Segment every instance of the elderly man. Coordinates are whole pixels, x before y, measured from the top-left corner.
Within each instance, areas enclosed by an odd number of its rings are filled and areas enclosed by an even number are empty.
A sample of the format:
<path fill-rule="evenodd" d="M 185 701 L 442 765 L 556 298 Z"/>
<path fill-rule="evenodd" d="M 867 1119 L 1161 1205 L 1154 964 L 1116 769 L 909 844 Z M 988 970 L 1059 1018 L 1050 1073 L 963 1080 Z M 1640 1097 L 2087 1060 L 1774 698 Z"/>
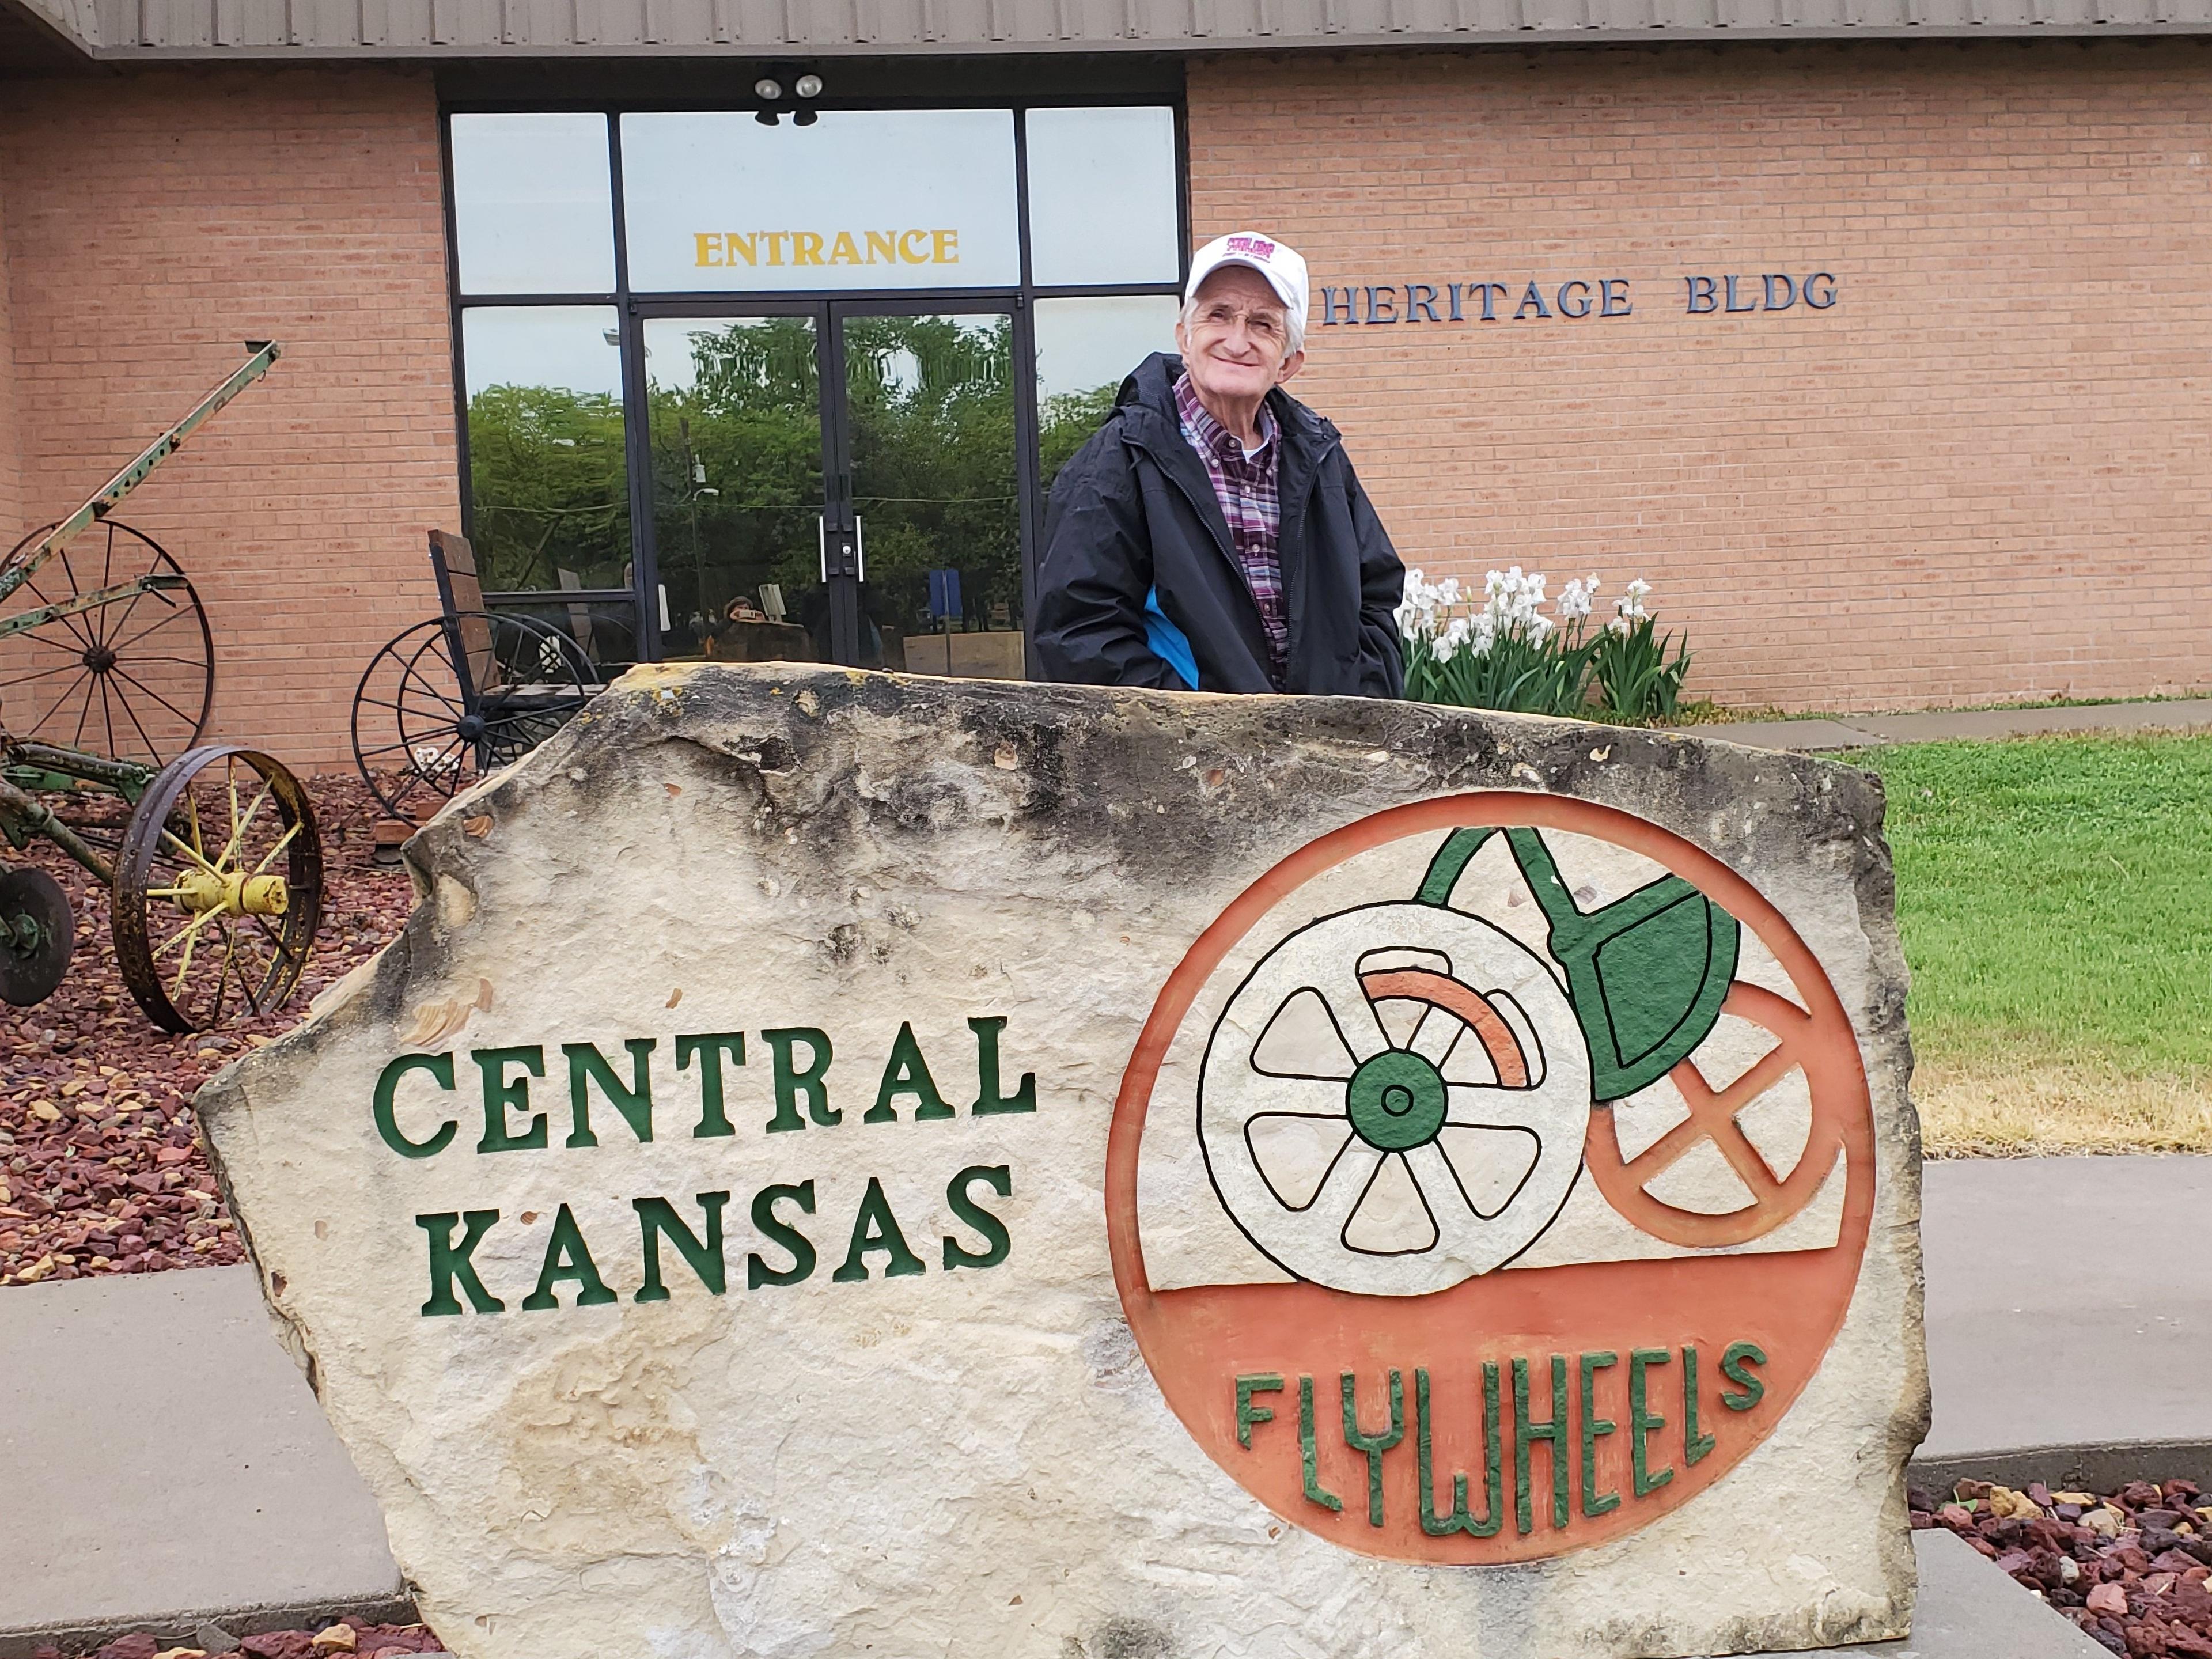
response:
<path fill-rule="evenodd" d="M 1401 601 L 1404 570 L 1342 447 L 1338 430 L 1280 389 L 1303 366 L 1309 279 L 1304 259 L 1273 237 L 1245 231 L 1213 240 L 1194 256 L 1176 337 L 1182 356 L 1152 355 L 1125 382 L 1108 420 L 1053 482 L 1037 612 L 1036 647 L 1047 678 L 1170 690 L 1398 696 L 1403 664 L 1393 613 Z"/>

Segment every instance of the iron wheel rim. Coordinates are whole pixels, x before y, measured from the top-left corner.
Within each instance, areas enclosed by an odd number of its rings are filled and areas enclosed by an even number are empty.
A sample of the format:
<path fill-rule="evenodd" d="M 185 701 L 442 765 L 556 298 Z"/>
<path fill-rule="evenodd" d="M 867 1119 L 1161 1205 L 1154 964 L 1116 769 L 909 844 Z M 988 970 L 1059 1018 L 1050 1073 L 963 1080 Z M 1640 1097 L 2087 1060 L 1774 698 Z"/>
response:
<path fill-rule="evenodd" d="M 15 737 L 83 749 L 87 737 L 106 739 L 106 757 L 163 765 L 202 742 L 211 714 L 214 679 L 213 636 L 204 605 L 177 561 L 151 537 L 121 520 L 101 520 L 92 534 L 58 551 L 15 592 L 31 607 L 61 602 L 115 585 L 118 557 L 123 558 L 125 581 L 157 574 L 174 579 L 172 586 L 143 589 L 133 596 L 0 638 L 0 708 Z M 29 532 L 0 562 L 0 572 L 8 571 L 55 526 Z M 11 688 L 40 708 L 30 722 L 7 712 Z"/>
<path fill-rule="evenodd" d="M 116 872 L 111 927 L 124 983 L 153 1024 L 174 1034 L 210 1030 L 240 1014 L 253 1018 L 283 1007 L 296 989 L 319 927 L 323 898 L 323 861 L 312 803 L 299 779 L 272 757 L 240 746 L 218 744 L 193 749 L 170 763 L 150 785 L 130 822 Z M 220 874 L 272 873 L 281 856 L 289 902 L 278 917 L 189 912 L 174 895 L 186 870 L 211 869 Z M 216 782 L 209 775 L 220 766 L 224 789 L 216 799 L 228 808 L 216 833 L 228 832 L 216 850 L 194 786 Z M 222 955 L 211 990 L 204 973 L 195 981 L 189 972 L 203 940 Z M 259 817 L 272 805 L 273 820 Z"/>

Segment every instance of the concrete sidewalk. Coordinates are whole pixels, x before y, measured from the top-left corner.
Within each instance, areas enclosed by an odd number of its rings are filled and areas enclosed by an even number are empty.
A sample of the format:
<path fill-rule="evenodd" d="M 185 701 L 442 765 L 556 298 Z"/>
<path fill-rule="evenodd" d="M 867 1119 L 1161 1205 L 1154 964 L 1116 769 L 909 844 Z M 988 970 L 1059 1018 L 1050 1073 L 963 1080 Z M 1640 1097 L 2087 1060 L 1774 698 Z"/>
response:
<path fill-rule="evenodd" d="M 349 1610 L 398 1617 L 402 1588 L 374 1504 L 269 1328 L 252 1269 L 240 1266 L 0 1291 L 0 1462 L 7 1497 L 0 1517 L 0 1659 L 30 1653 L 33 1631 L 83 1635 L 154 1625 L 167 1634 L 213 1613 L 240 1632 Z M 2035 1476 L 2106 1487 L 2136 1475 L 2212 1477 L 2212 1254 L 2189 1246 L 2212 1214 L 2212 1158 L 2179 1157 L 1948 1161 L 1927 1166 L 1924 1224 L 1935 1421 L 1922 1457 L 1929 1480 L 1968 1471 L 2021 1484 Z M 1965 1549 L 1931 1565 L 1922 1539 L 1929 1605 L 1912 1641 L 1860 1652 L 1936 1659 L 2050 1659 L 2100 1651 Z"/>
<path fill-rule="evenodd" d="M 2212 1252 L 2190 1243 L 2212 1219 L 2212 1157 L 2178 1155 L 1940 1161 L 1925 1165 L 1923 1232 L 1934 1417 L 1920 1462 L 1994 1479 L 2030 1475 L 2106 1491 L 2130 1478 L 2187 1478 L 2212 1485 Z"/>
<path fill-rule="evenodd" d="M 2212 729 L 2212 698 L 2008 709 L 1953 710 L 1881 715 L 1851 715 L 1779 720 L 1730 722 L 1698 728 L 1698 735 L 1751 746 L 1810 752 L 1825 752 L 1904 743 L 1996 738 L 2089 731 L 2128 733 Z"/>
<path fill-rule="evenodd" d="M 376 1507 L 290 1358 L 274 1340 L 252 1269 L 237 1267 L 100 1278 L 0 1291 L 0 1656 L 29 1655 L 40 1638 L 104 1639 L 159 1614 L 166 1633 L 188 1633 L 201 1617 L 216 1617 L 234 1634 L 313 1623 L 331 1611 L 362 1612 L 386 1620 L 412 1616 Z"/>

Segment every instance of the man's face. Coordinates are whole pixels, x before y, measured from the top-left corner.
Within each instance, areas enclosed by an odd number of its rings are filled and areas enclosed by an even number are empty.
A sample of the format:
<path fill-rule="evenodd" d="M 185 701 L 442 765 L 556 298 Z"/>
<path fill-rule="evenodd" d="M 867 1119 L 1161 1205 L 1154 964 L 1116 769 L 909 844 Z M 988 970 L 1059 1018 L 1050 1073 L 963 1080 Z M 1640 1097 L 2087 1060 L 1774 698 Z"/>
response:
<path fill-rule="evenodd" d="M 1225 266 L 1210 275 L 1200 287 L 1188 319 L 1178 323 L 1177 337 L 1186 368 L 1199 394 L 1236 399 L 1255 398 L 1292 377 L 1303 365 L 1304 352 L 1290 353 L 1287 309 L 1264 277 L 1248 266 Z"/>

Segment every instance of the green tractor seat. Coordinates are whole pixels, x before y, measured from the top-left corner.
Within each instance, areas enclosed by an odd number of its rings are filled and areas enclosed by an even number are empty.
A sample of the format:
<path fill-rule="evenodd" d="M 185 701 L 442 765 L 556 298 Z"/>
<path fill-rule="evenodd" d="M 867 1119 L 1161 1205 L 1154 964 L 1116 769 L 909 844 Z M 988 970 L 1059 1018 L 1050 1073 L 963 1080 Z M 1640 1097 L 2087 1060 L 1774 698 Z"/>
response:
<path fill-rule="evenodd" d="M 1670 873 L 1587 915 L 1577 905 L 1539 831 L 1532 827 L 1503 830 L 1522 877 L 1549 924 L 1548 950 L 1567 973 L 1569 999 L 1589 1048 L 1594 1102 L 1602 1104 L 1624 1098 L 1651 1085 L 1697 1048 L 1716 1025 L 1738 963 L 1741 924 L 1690 882 Z M 1417 896 L 1421 902 L 1445 908 L 1468 864 L 1499 830 L 1490 827 L 1455 830 L 1431 860 Z"/>

